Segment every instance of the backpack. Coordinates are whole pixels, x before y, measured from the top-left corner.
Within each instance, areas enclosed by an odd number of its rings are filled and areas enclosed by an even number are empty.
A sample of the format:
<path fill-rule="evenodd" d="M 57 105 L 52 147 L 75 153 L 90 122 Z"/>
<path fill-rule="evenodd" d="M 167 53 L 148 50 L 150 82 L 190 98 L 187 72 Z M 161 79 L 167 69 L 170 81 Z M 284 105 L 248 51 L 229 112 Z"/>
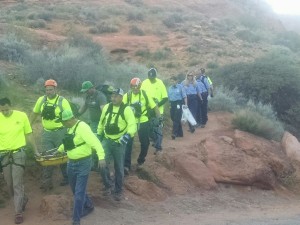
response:
<path fill-rule="evenodd" d="M 80 122 L 81 122 L 83 121 L 78 121 L 73 131 L 73 133 L 69 134 L 67 133 L 62 141 L 63 145 L 64 145 L 64 149 L 65 151 L 69 151 L 75 149 L 75 148 L 85 144 L 87 142 L 83 142 L 77 145 L 75 145 L 74 141 L 75 133 Z"/>
<path fill-rule="evenodd" d="M 103 84 L 105 85 L 98 85 L 96 88 L 96 90 L 101 91 L 106 97 L 107 102 L 111 102 L 111 96 L 114 89 L 111 85 Z"/>
<path fill-rule="evenodd" d="M 54 111 L 57 106 L 58 106 L 61 112 L 63 111 L 62 102 L 64 98 L 65 97 L 59 96 L 58 97 L 55 102 L 53 106 L 49 106 L 52 107 L 54 107 Z M 74 103 L 69 101 L 69 104 L 74 116 L 76 117 L 77 116 L 79 112 L 79 108 L 81 108 L 76 104 Z M 47 97 L 46 94 L 41 102 L 40 107 L 40 109 L 42 105 L 46 103 L 47 105 Z M 54 117 L 53 119 L 55 119 Z"/>
<path fill-rule="evenodd" d="M 141 90 L 141 91 L 139 94 L 139 102 L 137 103 L 131 104 L 131 100 L 132 92 L 130 91 L 127 95 L 127 104 L 132 107 L 136 118 L 140 118 L 142 114 L 143 114 L 146 110 L 148 115 L 149 108 L 148 110 L 149 106 L 148 108 L 149 101 L 148 97 L 145 91 L 143 90 Z M 141 92 L 144 98 L 145 98 L 146 104 L 146 108 L 143 112 L 141 109 L 142 107 L 140 103 L 141 101 Z"/>
<path fill-rule="evenodd" d="M 118 134 L 122 132 L 127 128 L 125 127 L 122 131 L 118 126 L 118 121 L 120 115 L 124 121 L 125 120 L 124 111 L 126 107 L 127 106 L 123 103 L 121 103 L 120 107 L 116 116 L 115 121 L 113 124 L 110 123 L 112 118 L 113 110 L 113 104 L 111 103 L 109 103 L 109 105 L 105 114 L 105 117 L 109 114 L 106 124 L 105 129 L 106 134 L 111 135 L 113 135 Z"/>
<path fill-rule="evenodd" d="M 57 97 L 54 104 L 49 106 L 48 105 L 47 96 L 45 95 L 42 100 L 40 104 L 40 110 L 43 104 L 44 106 L 44 107 L 41 113 L 43 119 L 48 120 L 52 120 L 56 118 L 55 112 L 55 108 L 58 106 L 61 112 L 63 111 L 62 104 L 62 102 L 64 98 L 61 96 L 57 96 Z"/>

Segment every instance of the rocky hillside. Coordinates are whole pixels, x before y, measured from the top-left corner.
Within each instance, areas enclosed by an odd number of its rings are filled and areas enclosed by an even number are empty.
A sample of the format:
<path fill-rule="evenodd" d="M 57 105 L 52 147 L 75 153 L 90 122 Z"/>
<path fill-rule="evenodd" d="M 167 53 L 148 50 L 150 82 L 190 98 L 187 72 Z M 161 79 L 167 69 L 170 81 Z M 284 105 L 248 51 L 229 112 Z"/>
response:
<path fill-rule="evenodd" d="M 176 0 L 101 0 L 97 1 L 89 0 L 83 2 L 75 0 L 65 1 L 37 1 L 33 0 L 17 1 L 11 1 L 1 0 L 0 5 L 0 34 L 4 35 L 19 28 L 36 41 L 36 45 L 52 47 L 74 33 L 88 35 L 96 42 L 102 45 L 107 53 L 117 62 L 123 62 L 134 61 L 144 65 L 154 64 L 167 75 L 174 73 L 183 72 L 190 67 L 199 66 L 214 68 L 229 63 L 240 61 L 249 61 L 273 49 L 273 39 L 276 33 L 284 31 L 284 27 L 268 6 L 260 0 L 188 0 L 184 1 Z"/>

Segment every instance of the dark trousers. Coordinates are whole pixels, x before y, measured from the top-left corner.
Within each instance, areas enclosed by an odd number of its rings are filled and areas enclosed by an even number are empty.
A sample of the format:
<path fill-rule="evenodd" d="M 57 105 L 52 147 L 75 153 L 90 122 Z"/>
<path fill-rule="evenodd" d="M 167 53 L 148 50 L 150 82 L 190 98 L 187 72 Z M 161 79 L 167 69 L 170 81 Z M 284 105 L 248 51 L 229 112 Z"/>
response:
<path fill-rule="evenodd" d="M 196 119 L 198 107 L 198 99 L 199 99 L 198 95 L 194 94 L 196 95 L 187 95 L 188 105 L 188 107 L 194 118 Z M 189 122 L 189 126 L 191 130 L 193 127 Z"/>
<path fill-rule="evenodd" d="M 208 120 L 207 112 L 208 110 L 207 111 L 208 107 L 208 92 L 205 92 L 201 94 L 203 101 L 199 108 L 200 108 L 201 113 L 200 117 L 201 115 L 201 124 L 206 125 L 206 124 Z"/>
<path fill-rule="evenodd" d="M 173 123 L 172 134 L 176 137 L 183 137 L 183 132 L 181 123 L 182 111 L 182 106 L 183 102 L 181 101 L 170 101 L 171 105 L 170 113 L 171 119 Z"/>
<path fill-rule="evenodd" d="M 139 156 L 137 160 L 138 164 L 143 164 L 147 155 L 150 142 L 149 139 L 149 121 L 145 122 L 140 124 L 138 132 L 139 139 L 141 147 Z M 124 167 L 131 168 L 131 157 L 133 145 L 133 138 L 131 138 L 128 142 L 126 146 L 125 155 L 125 162 Z"/>
<path fill-rule="evenodd" d="M 115 178 L 114 187 L 115 185 L 115 191 L 114 189 L 115 194 L 119 194 L 122 193 L 123 189 L 124 169 L 124 165 L 125 145 L 118 143 L 113 140 L 107 138 L 103 138 L 102 144 L 105 154 L 106 167 L 100 170 L 100 171 L 105 188 L 105 189 L 109 189 L 113 187 L 113 183 L 112 179 L 110 175 L 109 166 L 112 160 L 113 160 L 114 164 Z"/>

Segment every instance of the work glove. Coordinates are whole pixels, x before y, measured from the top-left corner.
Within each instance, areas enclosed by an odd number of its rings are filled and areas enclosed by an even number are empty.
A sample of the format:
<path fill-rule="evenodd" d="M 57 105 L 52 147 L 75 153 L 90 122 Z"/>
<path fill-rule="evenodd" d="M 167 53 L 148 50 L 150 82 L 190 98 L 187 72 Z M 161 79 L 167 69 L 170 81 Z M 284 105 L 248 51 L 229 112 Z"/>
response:
<path fill-rule="evenodd" d="M 119 142 L 123 145 L 126 145 L 130 139 L 131 138 L 129 134 L 125 134 L 120 138 Z"/>
<path fill-rule="evenodd" d="M 99 160 L 98 163 L 98 168 L 102 169 L 101 170 L 105 168 L 106 166 L 106 162 L 103 158 L 102 160 Z"/>
<path fill-rule="evenodd" d="M 212 99 L 214 97 L 213 93 L 211 93 L 210 96 Z"/>

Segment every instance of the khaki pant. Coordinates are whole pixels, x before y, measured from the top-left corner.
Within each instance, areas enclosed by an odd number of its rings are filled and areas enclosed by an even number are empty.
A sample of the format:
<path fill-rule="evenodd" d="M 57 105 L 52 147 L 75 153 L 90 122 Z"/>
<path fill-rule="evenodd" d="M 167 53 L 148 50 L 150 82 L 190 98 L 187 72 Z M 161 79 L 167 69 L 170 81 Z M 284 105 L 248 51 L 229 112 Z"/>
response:
<path fill-rule="evenodd" d="M 26 201 L 27 196 L 26 198 L 24 191 L 24 179 L 23 181 L 24 173 L 24 167 L 20 166 L 18 165 L 21 165 L 25 166 L 26 156 L 25 152 L 23 150 L 16 153 L 2 155 L 2 159 L 1 164 L 3 166 L 3 170 L 4 178 L 7 184 L 9 191 L 10 195 L 13 196 L 14 200 L 14 205 L 16 214 L 17 213 L 22 213 L 24 201 Z M 16 163 L 17 165 L 13 164 L 12 162 Z"/>

